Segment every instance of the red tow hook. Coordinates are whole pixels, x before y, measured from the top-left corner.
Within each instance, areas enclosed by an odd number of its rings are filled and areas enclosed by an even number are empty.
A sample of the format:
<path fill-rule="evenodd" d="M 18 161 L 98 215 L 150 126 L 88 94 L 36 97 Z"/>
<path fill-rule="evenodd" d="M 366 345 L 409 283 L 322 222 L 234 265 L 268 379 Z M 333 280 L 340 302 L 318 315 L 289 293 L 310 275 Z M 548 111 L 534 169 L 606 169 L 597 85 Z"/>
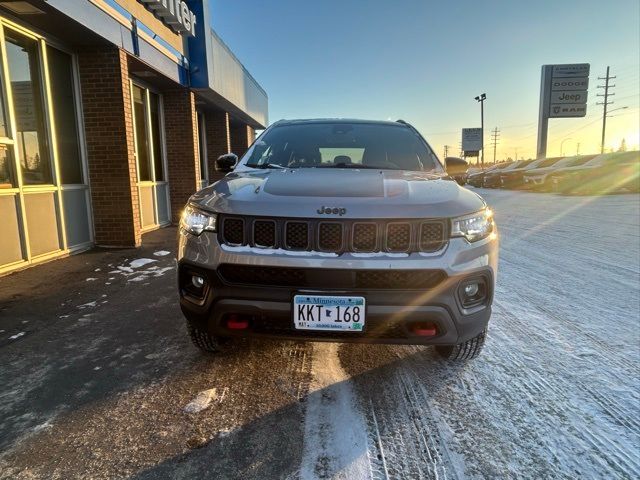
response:
<path fill-rule="evenodd" d="M 429 323 L 424 324 L 422 323 L 413 324 L 411 329 L 414 334 L 420 336 L 426 337 L 437 336 L 437 328 L 435 324 Z"/>
<path fill-rule="evenodd" d="M 228 316 L 227 323 L 227 328 L 234 330 L 240 330 L 247 329 L 249 325 L 248 319 L 244 317 L 241 318 L 237 315 L 233 314 Z"/>

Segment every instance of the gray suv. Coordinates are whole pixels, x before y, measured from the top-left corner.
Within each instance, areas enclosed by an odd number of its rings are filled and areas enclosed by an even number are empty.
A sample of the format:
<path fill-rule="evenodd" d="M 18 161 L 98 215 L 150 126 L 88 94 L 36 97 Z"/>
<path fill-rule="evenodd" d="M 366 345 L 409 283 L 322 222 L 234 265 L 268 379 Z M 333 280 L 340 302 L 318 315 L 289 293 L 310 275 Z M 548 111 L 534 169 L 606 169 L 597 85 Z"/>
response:
<path fill-rule="evenodd" d="M 330 120 L 279 121 L 265 130 L 239 161 L 233 153 L 219 157 L 217 167 L 228 175 L 193 195 L 182 214 L 178 248 L 180 304 L 193 342 L 204 351 L 217 351 L 232 336 L 255 336 L 315 340 L 435 345 L 438 353 L 449 360 L 463 360 L 475 357 L 483 346 L 491 311 L 498 261 L 498 236 L 492 213 L 481 197 L 454 182 L 427 143 L 413 127 L 402 121 Z M 457 159 L 446 159 L 449 173 L 464 162 Z"/>

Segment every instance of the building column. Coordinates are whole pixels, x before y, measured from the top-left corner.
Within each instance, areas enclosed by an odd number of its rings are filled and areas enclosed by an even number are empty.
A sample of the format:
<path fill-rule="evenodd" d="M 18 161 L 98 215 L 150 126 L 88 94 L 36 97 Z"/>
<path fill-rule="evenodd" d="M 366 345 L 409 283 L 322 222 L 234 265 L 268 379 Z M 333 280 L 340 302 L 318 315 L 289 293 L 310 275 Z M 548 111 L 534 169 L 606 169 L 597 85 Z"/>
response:
<path fill-rule="evenodd" d="M 229 113 L 222 111 L 206 111 L 205 116 L 206 139 L 207 151 L 207 157 L 209 176 L 209 181 L 212 183 L 220 179 L 225 174 L 217 172 L 216 163 L 217 158 L 221 155 L 231 152 L 231 145 L 229 123 Z"/>
<path fill-rule="evenodd" d="M 104 246 L 139 246 L 141 242 L 141 224 L 138 194 L 130 84 L 126 53 L 115 47 L 102 47 L 79 52 L 78 58 L 83 107 L 84 125 L 96 244 Z"/>
<path fill-rule="evenodd" d="M 231 151 L 241 157 L 246 152 L 248 148 L 253 142 L 255 136 L 255 132 L 253 128 L 243 123 L 231 126 Z"/>
<path fill-rule="evenodd" d="M 167 159 L 172 223 L 178 223 L 183 209 L 190 196 L 198 190 L 201 177 L 199 158 L 197 123 L 197 115 L 194 94 L 187 88 L 178 87 L 174 89 L 163 92 L 163 106 L 165 125 L 166 153 Z"/>

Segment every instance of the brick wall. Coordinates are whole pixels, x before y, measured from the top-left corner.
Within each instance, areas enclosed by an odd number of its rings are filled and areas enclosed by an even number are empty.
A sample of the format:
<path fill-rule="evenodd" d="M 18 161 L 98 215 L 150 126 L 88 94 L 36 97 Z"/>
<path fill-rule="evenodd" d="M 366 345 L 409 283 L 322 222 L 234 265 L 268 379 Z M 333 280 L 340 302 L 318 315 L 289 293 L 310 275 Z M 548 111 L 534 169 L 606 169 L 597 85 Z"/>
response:
<path fill-rule="evenodd" d="M 216 165 L 216 159 L 221 155 L 231 152 L 231 145 L 229 125 L 229 113 L 222 111 L 207 111 L 205 114 L 205 121 L 207 152 L 207 157 L 209 176 L 209 181 L 212 183 L 221 178 L 225 174 L 217 172 Z"/>
<path fill-rule="evenodd" d="M 247 150 L 253 141 L 253 139 L 255 132 L 252 128 L 245 124 L 239 124 L 231 126 L 231 151 L 241 157 Z"/>
<path fill-rule="evenodd" d="M 96 243 L 105 246 L 139 246 L 141 242 L 141 228 L 134 147 L 133 123 L 126 53 L 114 47 L 102 47 L 98 49 L 81 51 L 78 56 L 85 131 Z"/>
<path fill-rule="evenodd" d="M 165 133 L 167 152 L 168 177 L 171 203 L 171 215 L 173 223 L 178 223 L 181 212 L 188 199 L 199 187 L 199 181 L 201 177 L 199 161 L 199 152 L 197 132 L 197 117 L 194 94 L 186 88 L 178 87 L 174 89 L 163 91 L 163 102 L 165 125 Z"/>

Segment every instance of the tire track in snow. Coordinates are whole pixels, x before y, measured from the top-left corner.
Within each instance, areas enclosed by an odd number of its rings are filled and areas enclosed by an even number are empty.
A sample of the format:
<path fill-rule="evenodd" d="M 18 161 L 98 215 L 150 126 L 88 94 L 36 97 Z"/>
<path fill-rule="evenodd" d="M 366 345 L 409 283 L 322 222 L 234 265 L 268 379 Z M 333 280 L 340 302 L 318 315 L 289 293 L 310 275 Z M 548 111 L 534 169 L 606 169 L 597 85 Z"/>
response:
<path fill-rule="evenodd" d="M 302 462 L 300 476 L 304 480 L 325 479 L 329 478 L 362 479 L 371 477 L 371 468 L 368 461 L 366 424 L 363 415 L 357 408 L 354 390 L 348 375 L 342 369 L 338 355 L 338 343 L 314 343 L 313 348 L 312 372 L 313 378 L 306 404 Z"/>

